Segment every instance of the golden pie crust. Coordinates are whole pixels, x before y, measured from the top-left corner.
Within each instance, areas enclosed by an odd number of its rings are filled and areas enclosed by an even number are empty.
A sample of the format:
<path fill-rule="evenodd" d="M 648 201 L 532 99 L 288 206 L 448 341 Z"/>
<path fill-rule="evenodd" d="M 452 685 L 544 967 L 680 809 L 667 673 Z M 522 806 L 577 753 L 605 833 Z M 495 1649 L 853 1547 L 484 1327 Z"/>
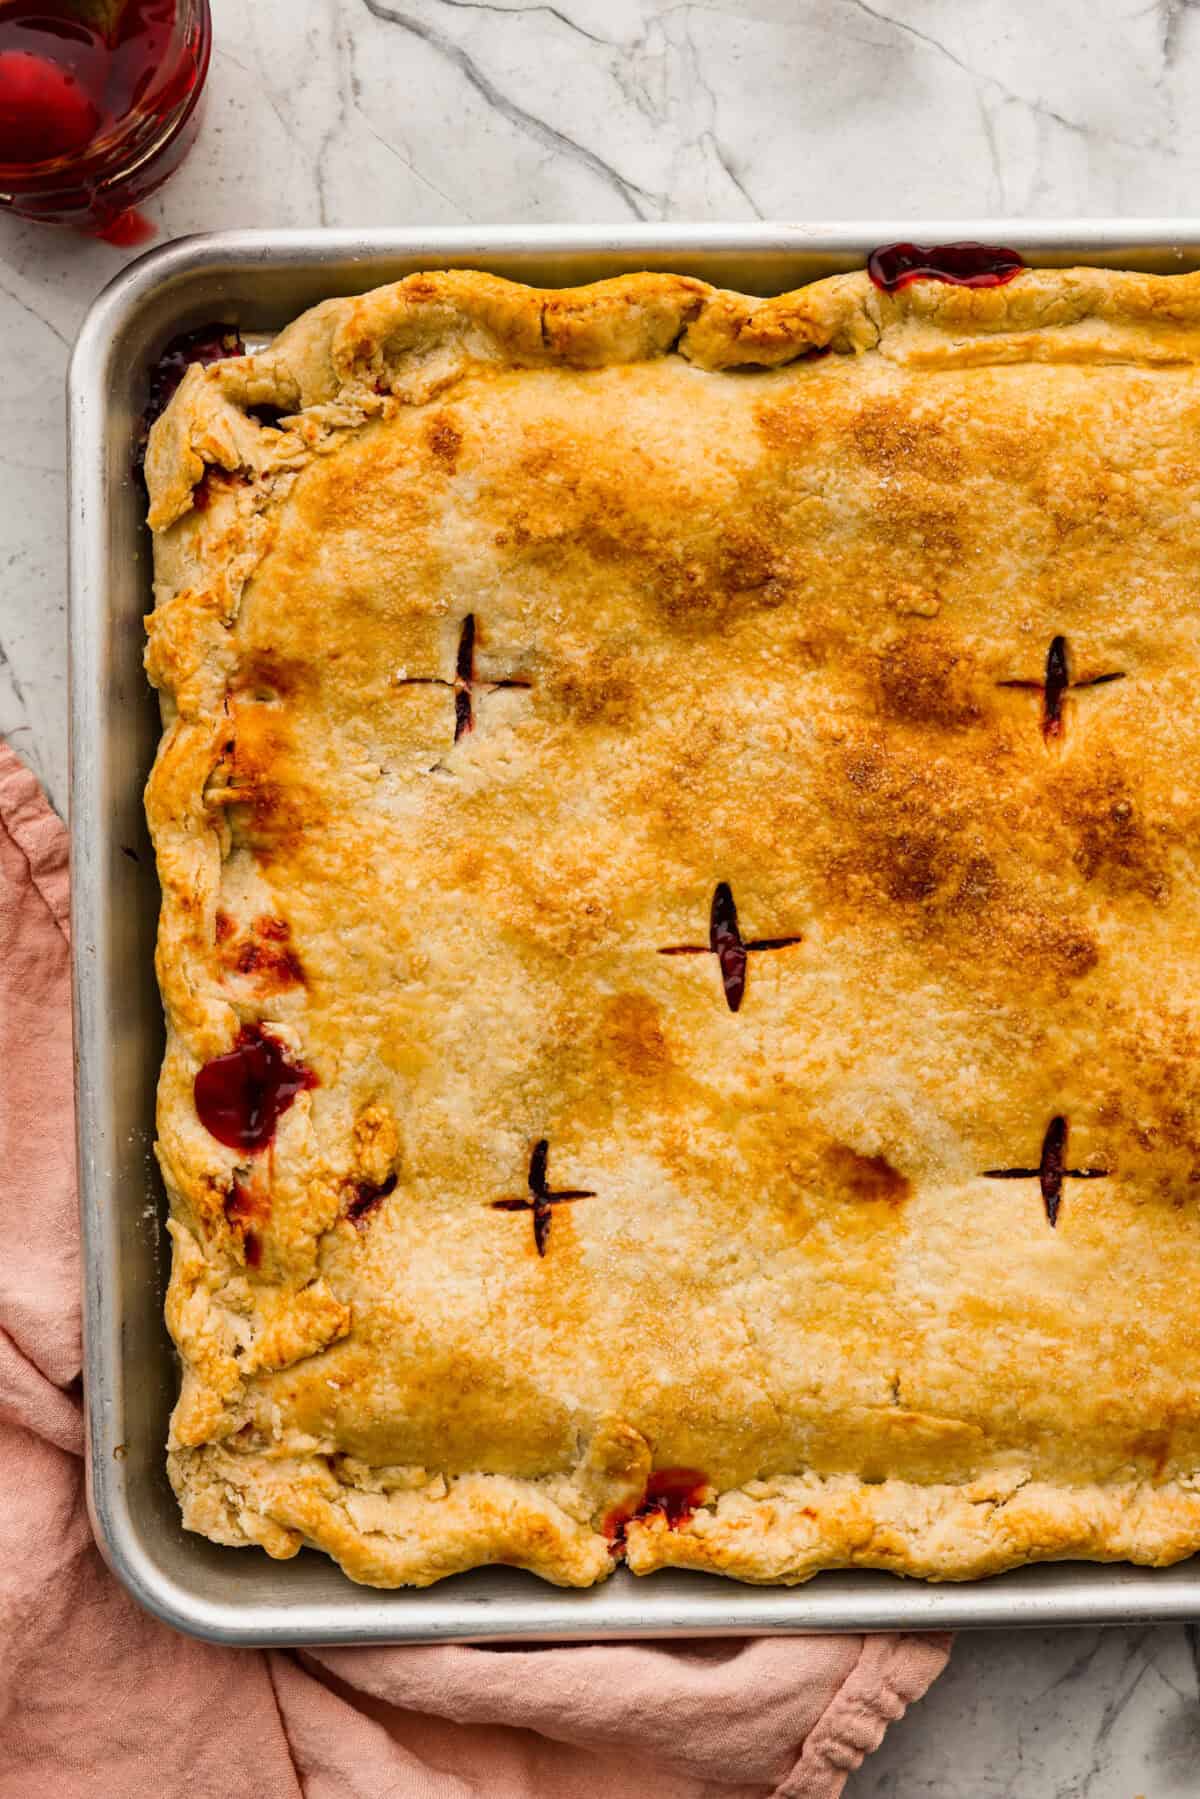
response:
<path fill-rule="evenodd" d="M 764 300 L 652 273 L 551 293 L 468 272 L 422 275 L 308 312 L 262 353 L 191 370 L 150 438 L 148 469 L 157 581 L 147 660 L 166 726 L 146 798 L 164 894 L 157 962 L 169 1027 L 157 1122 L 175 1246 L 167 1318 L 184 1367 L 168 1455 L 186 1526 L 222 1544 L 328 1551 L 355 1581 L 393 1587 L 502 1561 L 568 1586 L 675 1564 L 770 1583 L 853 1565 L 953 1580 L 1056 1557 L 1166 1564 L 1200 1548 L 1200 380 L 1200 276 L 1032 270 L 993 290 L 921 282 L 887 295 L 857 272 Z M 194 1080 L 249 1024 L 312 1075 L 258 1153 L 224 1147 L 198 1119 Z M 709 932 L 719 888 L 738 910 L 746 978 L 736 1012 Z M 651 1471 L 691 1470 L 689 1504 L 655 1505 Z"/>

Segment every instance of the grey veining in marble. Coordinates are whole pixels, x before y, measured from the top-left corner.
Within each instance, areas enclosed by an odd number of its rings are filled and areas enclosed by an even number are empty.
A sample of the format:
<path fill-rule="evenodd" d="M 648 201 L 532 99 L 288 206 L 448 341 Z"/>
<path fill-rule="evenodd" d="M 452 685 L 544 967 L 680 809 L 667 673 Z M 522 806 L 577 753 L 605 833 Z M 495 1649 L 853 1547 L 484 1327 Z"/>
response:
<path fill-rule="evenodd" d="M 1200 3 L 1196 0 L 619 0 L 213 0 L 217 39 L 207 124 L 198 152 L 149 210 L 165 234 L 234 225 L 441 223 L 528 221 L 1196 213 L 1200 155 Z M 963 1637 L 948 1674 L 848 1787 L 853 1799 L 1180 1799 L 1200 1794 L 1200 1711 L 1193 1632 L 1170 1629 Z M 0 220 L 0 729 L 43 777 L 60 808 L 66 800 L 62 381 L 71 340 L 90 298 L 124 259 L 105 247 Z"/>
<path fill-rule="evenodd" d="M 1196 1631 L 1179 1629 L 983 1633 L 960 1638 L 949 1670 L 926 1699 L 890 1732 L 879 1751 L 847 1785 L 847 1799 L 1193 1799 L 1200 1790 L 1200 1706 L 1197 1701 Z"/>

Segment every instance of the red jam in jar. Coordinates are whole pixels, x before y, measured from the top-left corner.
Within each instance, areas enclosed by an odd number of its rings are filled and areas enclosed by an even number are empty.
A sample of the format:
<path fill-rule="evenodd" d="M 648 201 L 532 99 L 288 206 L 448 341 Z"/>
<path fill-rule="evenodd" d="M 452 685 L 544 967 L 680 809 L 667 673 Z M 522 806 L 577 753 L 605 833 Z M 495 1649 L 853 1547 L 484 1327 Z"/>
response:
<path fill-rule="evenodd" d="M 188 150 L 198 125 L 198 105 L 211 51 L 209 0 L 0 0 L 0 208 L 25 218 L 76 225 L 120 245 L 134 244 L 153 234 L 136 207 L 172 173 Z"/>

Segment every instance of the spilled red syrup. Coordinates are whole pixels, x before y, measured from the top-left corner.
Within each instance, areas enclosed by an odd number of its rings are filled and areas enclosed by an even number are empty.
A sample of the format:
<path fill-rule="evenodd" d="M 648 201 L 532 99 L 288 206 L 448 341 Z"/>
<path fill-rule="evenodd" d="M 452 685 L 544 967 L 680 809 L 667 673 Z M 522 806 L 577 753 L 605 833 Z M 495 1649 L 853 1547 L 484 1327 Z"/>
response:
<path fill-rule="evenodd" d="M 255 1025 L 242 1026 L 234 1050 L 206 1064 L 196 1075 L 194 1086 L 195 1108 L 203 1126 L 219 1141 L 232 1149 L 259 1151 L 272 1141 L 279 1117 L 289 1108 L 298 1093 L 318 1084 L 313 1071 L 289 1061 L 285 1047 Z"/>
<path fill-rule="evenodd" d="M 614 1511 L 604 1520 L 603 1531 L 611 1540 L 613 1555 L 624 1553 L 626 1526 L 633 1519 L 662 1515 L 669 1528 L 678 1528 L 689 1520 L 702 1501 L 703 1495 L 709 1484 L 707 1477 L 702 1471 L 683 1467 L 658 1470 L 651 1475 L 641 1501 L 632 1512 Z"/>
<path fill-rule="evenodd" d="M 147 216 L 135 207 L 128 207 L 109 220 L 96 230 L 95 234 L 97 238 L 113 247 L 121 249 L 132 249 L 152 241 L 156 234 L 156 228 Z"/>
<path fill-rule="evenodd" d="M 867 271 L 873 283 L 884 291 L 893 292 L 921 279 L 930 279 L 953 285 L 979 288 L 1001 286 L 1012 280 L 1025 266 L 1020 254 L 1008 248 L 965 242 L 927 247 L 908 243 L 892 244 L 875 249 L 867 260 Z"/>
<path fill-rule="evenodd" d="M 396 1187 L 397 1177 L 393 1172 L 382 1184 L 364 1183 L 357 1184 L 354 1198 L 347 1207 L 346 1216 L 359 1230 L 363 1229 L 369 1216 Z"/>

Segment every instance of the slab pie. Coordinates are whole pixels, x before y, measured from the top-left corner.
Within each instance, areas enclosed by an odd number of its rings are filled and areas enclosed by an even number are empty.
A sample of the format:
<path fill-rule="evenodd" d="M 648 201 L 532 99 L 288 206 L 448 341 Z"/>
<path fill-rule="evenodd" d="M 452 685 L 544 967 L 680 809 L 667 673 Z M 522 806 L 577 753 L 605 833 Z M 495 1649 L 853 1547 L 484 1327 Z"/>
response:
<path fill-rule="evenodd" d="M 1057 1557 L 1167 1564 L 1200 1548 L 1200 276 L 1011 268 L 985 288 L 907 269 L 892 285 L 860 270 L 764 300 L 657 273 L 544 292 L 474 272 L 429 273 L 309 311 L 262 352 L 190 367 L 148 446 L 157 589 L 146 658 L 166 727 L 146 798 L 164 894 L 157 962 L 169 1030 L 157 1121 L 174 1245 L 167 1318 L 183 1364 L 168 1461 L 188 1529 L 281 1558 L 315 1546 L 370 1585 L 424 1584 L 483 1563 L 512 1564 L 569 1587 L 673 1565 L 775 1583 L 852 1565 L 945 1581 Z"/>

